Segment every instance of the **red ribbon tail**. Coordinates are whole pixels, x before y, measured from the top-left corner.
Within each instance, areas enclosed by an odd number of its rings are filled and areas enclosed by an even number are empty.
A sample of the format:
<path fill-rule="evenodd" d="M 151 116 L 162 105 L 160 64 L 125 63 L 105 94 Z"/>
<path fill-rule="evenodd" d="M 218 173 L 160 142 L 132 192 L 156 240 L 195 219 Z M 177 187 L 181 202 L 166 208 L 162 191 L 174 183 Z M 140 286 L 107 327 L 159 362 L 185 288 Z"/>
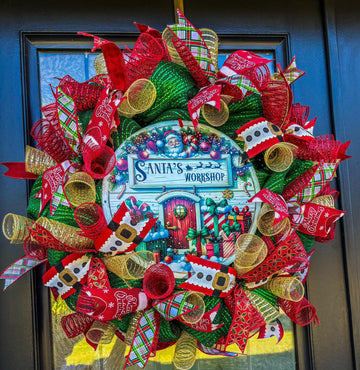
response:
<path fill-rule="evenodd" d="M 24 162 L 2 162 L 1 164 L 7 167 L 8 169 L 4 174 L 5 176 L 17 179 L 21 179 L 34 180 L 38 178 L 38 175 L 31 173 L 26 171 Z"/>

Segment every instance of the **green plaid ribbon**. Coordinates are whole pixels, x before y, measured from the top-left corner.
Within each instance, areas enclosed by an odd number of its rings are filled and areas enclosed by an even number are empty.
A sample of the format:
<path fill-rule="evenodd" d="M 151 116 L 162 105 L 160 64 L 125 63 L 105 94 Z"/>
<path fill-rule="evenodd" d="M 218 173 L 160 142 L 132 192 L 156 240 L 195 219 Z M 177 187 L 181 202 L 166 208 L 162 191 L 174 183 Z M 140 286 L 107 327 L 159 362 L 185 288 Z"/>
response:
<path fill-rule="evenodd" d="M 12 264 L 4 270 L 2 274 L 1 273 L 0 278 L 5 280 L 3 291 L 5 291 L 8 287 L 14 283 L 20 278 L 35 267 L 45 261 L 43 260 L 39 260 L 25 256 L 19 259 Z"/>
<path fill-rule="evenodd" d="M 158 337 L 160 321 L 157 311 L 167 320 L 173 320 L 180 316 L 193 310 L 196 308 L 194 305 L 186 302 L 186 298 L 189 292 L 184 292 L 159 302 L 155 302 L 154 307 L 145 312 L 140 318 L 136 329 L 135 334 L 126 363 L 126 366 L 131 366 L 136 365 L 142 368 L 145 367 L 152 351 L 152 347 L 154 343 L 154 339 Z"/>
<path fill-rule="evenodd" d="M 77 153 L 79 152 L 79 145 L 80 143 L 78 127 L 78 123 L 75 104 L 71 97 L 67 95 L 59 88 L 57 88 L 56 95 L 56 99 L 59 121 L 61 127 L 63 131 L 63 135 L 72 149 Z"/>
<path fill-rule="evenodd" d="M 228 82 L 233 85 L 238 86 L 241 91 L 244 97 L 249 91 L 253 93 L 260 94 L 260 93 L 253 82 L 246 77 L 241 75 L 232 75 L 220 80 L 220 81 L 224 81 Z"/>
<path fill-rule="evenodd" d="M 294 197 L 290 201 L 294 200 L 300 203 L 306 203 L 312 200 L 328 183 L 333 177 L 337 166 L 336 164 L 321 163 L 314 175 L 310 181 L 307 186 L 306 186 Z"/>
<path fill-rule="evenodd" d="M 186 302 L 186 298 L 190 292 L 184 292 L 164 301 L 157 303 L 154 307 L 163 317 L 170 321 L 178 317 L 195 309 L 194 305 Z"/>
<path fill-rule="evenodd" d="M 290 85 L 305 74 L 306 73 L 296 68 L 296 60 L 294 56 L 290 64 L 283 73 L 285 78 Z"/>
<path fill-rule="evenodd" d="M 178 18 L 179 24 L 169 26 L 171 29 L 177 36 L 187 47 L 198 62 L 201 68 L 206 76 L 213 84 L 216 80 L 216 74 L 215 67 L 212 62 L 210 52 L 205 42 L 202 37 L 200 32 L 188 21 L 182 13 L 178 11 Z"/>
<path fill-rule="evenodd" d="M 152 345 L 157 334 L 159 329 L 159 323 L 155 313 L 155 309 L 151 309 L 143 313 L 140 319 L 137 326 L 135 335 L 133 341 L 126 363 L 125 367 L 130 366 L 136 365 L 142 368 L 146 366 L 151 353 Z"/>

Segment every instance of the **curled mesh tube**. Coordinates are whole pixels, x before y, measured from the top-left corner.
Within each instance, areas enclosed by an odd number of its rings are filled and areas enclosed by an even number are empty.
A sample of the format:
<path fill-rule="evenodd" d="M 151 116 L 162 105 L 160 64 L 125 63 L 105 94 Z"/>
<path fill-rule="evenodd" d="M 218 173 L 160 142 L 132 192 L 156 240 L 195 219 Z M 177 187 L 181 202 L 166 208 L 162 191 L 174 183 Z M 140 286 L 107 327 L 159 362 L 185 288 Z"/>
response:
<path fill-rule="evenodd" d="M 138 323 L 140 319 L 144 312 L 144 310 L 140 310 L 135 312 L 131 319 L 127 330 L 125 336 L 124 340 L 125 344 L 129 345 L 129 347 L 132 343 L 135 333 Z"/>
<path fill-rule="evenodd" d="M 29 232 L 27 228 L 27 223 L 31 226 L 34 222 L 30 219 L 23 216 L 18 215 L 10 213 L 5 215 L 3 220 L 2 229 L 4 236 L 9 240 L 11 244 L 23 244 L 24 240 L 29 236 Z"/>
<path fill-rule="evenodd" d="M 311 203 L 320 205 L 332 208 L 335 208 L 334 199 L 332 195 L 322 195 L 324 196 L 319 196 L 315 198 L 311 201 Z"/>
<path fill-rule="evenodd" d="M 189 292 L 185 298 L 186 302 L 198 307 L 194 310 L 187 313 L 181 316 L 184 321 L 191 324 L 194 324 L 200 321 L 203 316 L 205 312 L 205 304 L 202 297 L 201 293 Z"/>
<path fill-rule="evenodd" d="M 27 172 L 33 173 L 37 175 L 40 175 L 48 169 L 56 165 L 56 162 L 46 153 L 30 146 L 26 146 L 25 159 L 25 168 Z"/>
<path fill-rule="evenodd" d="M 155 261 L 153 253 L 148 251 L 139 251 L 130 254 L 126 254 L 103 258 L 106 268 L 121 278 L 126 282 L 129 280 L 135 280 L 143 278 L 146 271 L 149 267 L 155 263 Z"/>
<path fill-rule="evenodd" d="M 147 110 L 151 107 L 154 102 L 156 98 L 156 89 L 154 85 L 150 80 L 144 79 L 139 79 L 134 81 L 125 93 L 124 96 L 127 99 L 124 99 L 118 108 L 118 111 L 120 115 L 131 118 L 135 115 L 143 112 Z"/>
<path fill-rule="evenodd" d="M 269 169 L 275 172 L 282 172 L 286 170 L 290 167 L 293 162 L 294 158 L 294 152 L 297 147 L 288 143 L 279 143 L 272 146 L 265 151 L 264 158 L 265 163 Z"/>
<path fill-rule="evenodd" d="M 234 267 L 239 275 L 242 275 L 251 270 L 260 264 L 266 258 L 267 254 L 267 245 L 262 239 L 257 236 L 252 234 L 247 233 L 239 236 L 235 244 L 235 254 Z"/>
<path fill-rule="evenodd" d="M 106 228 L 107 224 L 102 208 L 98 205 L 94 203 L 83 203 L 75 209 L 74 213 L 74 217 L 79 226 L 83 230 L 83 235 L 91 239 L 96 240 L 100 235 L 105 228 Z"/>
<path fill-rule="evenodd" d="M 175 285 L 175 280 L 174 275 L 171 269 L 166 265 L 159 263 L 151 266 L 147 269 L 144 275 L 143 284 L 143 289 L 147 296 L 152 299 L 161 299 L 169 296 L 173 292 Z"/>
<path fill-rule="evenodd" d="M 96 192 L 94 179 L 90 175 L 85 172 L 77 172 L 72 174 L 69 179 L 64 186 L 64 190 L 69 201 L 74 207 L 76 207 L 84 203 L 91 203 L 95 202 L 96 196 Z"/>
<path fill-rule="evenodd" d="M 64 331 L 68 338 L 73 338 L 77 336 L 86 332 L 91 326 L 94 320 L 88 316 L 87 315 L 76 312 L 71 314 L 70 314 L 61 318 L 61 325 Z"/>
<path fill-rule="evenodd" d="M 215 127 L 218 127 L 224 125 L 227 121 L 229 117 L 229 110 L 228 106 L 223 99 L 220 99 L 221 107 L 220 111 L 215 107 L 209 104 L 204 104 L 201 108 L 201 112 L 205 120 L 211 125 Z"/>
<path fill-rule="evenodd" d="M 182 66 L 186 66 L 185 65 L 177 51 L 173 44 L 172 37 L 173 39 L 174 35 L 172 31 L 167 28 L 165 28 L 162 34 L 162 37 L 165 42 L 167 46 L 168 51 L 171 58 L 171 61 Z"/>
<path fill-rule="evenodd" d="M 181 335 L 176 344 L 175 349 L 173 360 L 173 364 L 176 369 L 183 370 L 188 370 L 194 365 L 196 357 L 197 339 L 193 336 L 185 331 L 182 331 Z"/>
<path fill-rule="evenodd" d="M 94 246 L 94 241 L 88 238 L 79 235 L 79 229 L 62 223 L 57 221 L 47 219 L 46 217 L 41 217 L 35 222 L 46 229 L 58 240 L 65 245 L 81 250 L 82 249 L 92 249 Z"/>
<path fill-rule="evenodd" d="M 200 29 L 202 36 L 203 40 L 204 40 L 209 51 L 210 52 L 212 64 L 215 66 L 215 71 L 218 71 L 218 37 L 216 33 L 213 30 L 205 28 L 201 28 L 203 29 Z"/>
<path fill-rule="evenodd" d="M 272 279 L 264 285 L 264 288 L 267 289 L 277 296 L 284 299 L 290 300 L 296 302 L 300 301 L 304 295 L 304 288 L 302 283 L 295 277 L 277 277 Z"/>
<path fill-rule="evenodd" d="M 263 203 L 262 207 L 259 214 L 257 222 L 259 231 L 264 235 L 269 236 L 280 234 L 278 233 L 286 234 L 289 232 L 291 227 L 289 218 L 284 219 L 274 225 L 275 217 L 275 212 L 274 208 L 271 204 L 267 203 Z"/>
<path fill-rule="evenodd" d="M 116 161 L 116 157 L 113 149 L 107 146 L 103 146 L 105 147 L 94 149 L 85 149 L 83 152 L 83 158 L 86 172 L 94 179 L 101 179 L 108 175 L 112 171 L 115 166 Z"/>
<path fill-rule="evenodd" d="M 279 299 L 279 303 L 281 308 L 289 318 L 299 326 L 305 326 L 311 323 L 312 321 L 317 320 L 316 310 L 314 306 L 313 307 L 304 296 L 299 302 L 295 302 L 283 299 Z"/>

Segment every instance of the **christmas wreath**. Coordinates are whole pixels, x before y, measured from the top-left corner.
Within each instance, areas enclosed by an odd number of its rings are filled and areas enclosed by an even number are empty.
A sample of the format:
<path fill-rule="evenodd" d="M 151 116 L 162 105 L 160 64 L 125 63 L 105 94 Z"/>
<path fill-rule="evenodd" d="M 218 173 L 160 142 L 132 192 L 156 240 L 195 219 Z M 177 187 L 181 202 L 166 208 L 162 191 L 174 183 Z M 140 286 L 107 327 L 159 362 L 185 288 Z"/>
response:
<path fill-rule="evenodd" d="M 133 48 L 121 50 L 112 42 L 87 34 L 82 35 L 94 38 L 94 50 L 101 48 L 102 53 L 95 60 L 96 76 L 82 84 L 67 76 L 63 77 L 54 91 L 55 102 L 41 108 L 44 117 L 35 123 L 30 132 L 39 149 L 27 146 L 25 163 L 6 163 L 8 176 L 33 180 L 27 217 L 8 213 L 3 220 L 3 232 L 12 243 L 23 245 L 25 255 L 5 270 L 0 277 L 5 280 L 5 289 L 34 267 L 46 263 L 44 284 L 50 288 L 55 298 L 60 297 L 73 312 L 61 318 L 61 326 L 69 339 L 83 334 L 94 350 L 102 340 L 115 335 L 130 348 L 121 365 L 145 367 L 150 356 L 160 349 L 175 345 L 174 367 L 188 370 L 194 363 L 196 350 L 215 355 L 237 356 L 226 348 L 235 343 L 243 353 L 248 339 L 256 333 L 262 338 L 269 336 L 269 328 L 276 331 L 280 340 L 282 328 L 278 318 L 282 311 L 295 323 L 302 326 L 318 321 L 315 309 L 304 296 L 304 284 L 307 278 L 313 242 L 326 242 L 334 238 L 335 222 L 345 213 L 335 209 L 334 202 L 338 194 L 329 184 L 335 173 L 338 163 L 348 157 L 345 152 L 349 143 L 341 144 L 330 135 L 314 137 L 313 130 L 316 119 L 308 120 L 310 108 L 293 102 L 291 85 L 305 73 L 296 68 L 295 57 L 284 71 L 277 65 L 277 72 L 271 75 L 265 58 L 241 49 L 231 54 L 219 70 L 217 62 L 218 37 L 210 29 L 197 29 L 179 12 L 179 23 L 166 28 L 164 33 L 137 23 L 140 35 Z"/>

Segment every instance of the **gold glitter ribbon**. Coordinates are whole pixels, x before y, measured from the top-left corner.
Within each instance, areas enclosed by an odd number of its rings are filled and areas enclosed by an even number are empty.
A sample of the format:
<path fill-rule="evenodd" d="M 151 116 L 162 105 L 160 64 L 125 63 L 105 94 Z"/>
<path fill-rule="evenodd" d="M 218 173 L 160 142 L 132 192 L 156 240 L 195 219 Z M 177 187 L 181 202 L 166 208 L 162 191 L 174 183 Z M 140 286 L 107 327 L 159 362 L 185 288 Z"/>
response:
<path fill-rule="evenodd" d="M 235 254 L 234 267 L 238 274 L 238 276 L 242 275 L 251 270 L 263 262 L 267 255 L 267 245 L 262 239 L 257 236 L 252 234 L 247 233 L 239 236 L 235 244 Z"/>
<path fill-rule="evenodd" d="M 155 258 L 152 252 L 146 251 L 140 251 L 132 253 L 114 256 L 112 257 L 104 257 L 103 261 L 107 269 L 115 274 L 125 281 L 129 285 L 127 281 L 132 280 L 142 279 L 147 269 L 152 265 L 156 263 Z"/>
<path fill-rule="evenodd" d="M 265 151 L 264 156 L 264 161 L 268 168 L 275 172 L 282 172 L 286 170 L 290 167 L 293 162 L 297 147 L 295 145 L 288 143 L 279 143 L 272 146 Z"/>
<path fill-rule="evenodd" d="M 138 323 L 140 319 L 144 312 L 144 310 L 140 310 L 135 312 L 131 319 L 127 330 L 125 335 L 124 342 L 130 347 L 133 341 Z"/>
<path fill-rule="evenodd" d="M 64 186 L 64 191 L 66 195 L 69 202 L 75 207 L 76 207 L 84 203 L 94 203 L 96 198 L 96 191 L 94 179 L 90 175 L 85 172 L 77 172 L 72 174 L 69 179 Z"/>
<path fill-rule="evenodd" d="M 41 217 L 35 222 L 46 229 L 58 240 L 65 245 L 81 250 L 82 249 L 90 249 L 94 248 L 94 241 L 78 234 L 81 232 L 81 229 L 70 226 L 57 221 L 51 220 L 45 217 Z"/>
<path fill-rule="evenodd" d="M 175 351 L 173 359 L 173 364 L 176 369 L 183 370 L 188 370 L 194 365 L 196 357 L 197 339 L 193 336 L 185 331 L 182 331 L 181 335 L 177 342 L 175 347 Z"/>
<path fill-rule="evenodd" d="M 275 215 L 275 211 L 273 205 L 267 203 L 263 203 L 262 207 L 259 214 L 257 222 L 258 230 L 264 235 L 268 236 L 272 236 L 280 233 L 285 234 L 290 233 L 291 226 L 290 221 L 288 217 L 279 222 L 274 225 Z"/>
<path fill-rule="evenodd" d="M 131 118 L 135 115 L 143 112 L 150 108 L 154 102 L 156 98 L 156 89 L 153 83 L 146 79 L 138 79 L 132 83 L 123 96 L 126 97 L 118 107 L 118 113 L 122 116 Z"/>
<path fill-rule="evenodd" d="M 11 244 L 23 244 L 24 240 L 29 236 L 29 232 L 26 223 L 30 226 L 35 222 L 30 219 L 16 214 L 9 213 L 5 215 L 3 220 L 2 229 L 4 236 L 9 240 Z"/>
<path fill-rule="evenodd" d="M 304 295 L 304 288 L 302 283 L 295 277 L 288 276 L 284 277 L 276 277 L 272 279 L 262 287 L 270 291 L 275 295 L 281 298 L 296 302 L 300 301 Z"/>
<path fill-rule="evenodd" d="M 37 175 L 41 175 L 42 173 L 56 165 L 56 162 L 46 153 L 30 146 L 26 146 L 25 159 L 25 167 L 26 171 Z"/>
<path fill-rule="evenodd" d="M 105 60 L 104 57 L 105 56 L 101 53 L 95 58 L 94 62 L 94 66 L 96 74 L 97 75 L 107 74 L 108 73 Z"/>
<path fill-rule="evenodd" d="M 314 198 L 311 202 L 311 203 L 320 205 L 332 208 L 335 208 L 334 199 L 332 195 L 323 195 L 325 196 L 321 196 Z"/>

